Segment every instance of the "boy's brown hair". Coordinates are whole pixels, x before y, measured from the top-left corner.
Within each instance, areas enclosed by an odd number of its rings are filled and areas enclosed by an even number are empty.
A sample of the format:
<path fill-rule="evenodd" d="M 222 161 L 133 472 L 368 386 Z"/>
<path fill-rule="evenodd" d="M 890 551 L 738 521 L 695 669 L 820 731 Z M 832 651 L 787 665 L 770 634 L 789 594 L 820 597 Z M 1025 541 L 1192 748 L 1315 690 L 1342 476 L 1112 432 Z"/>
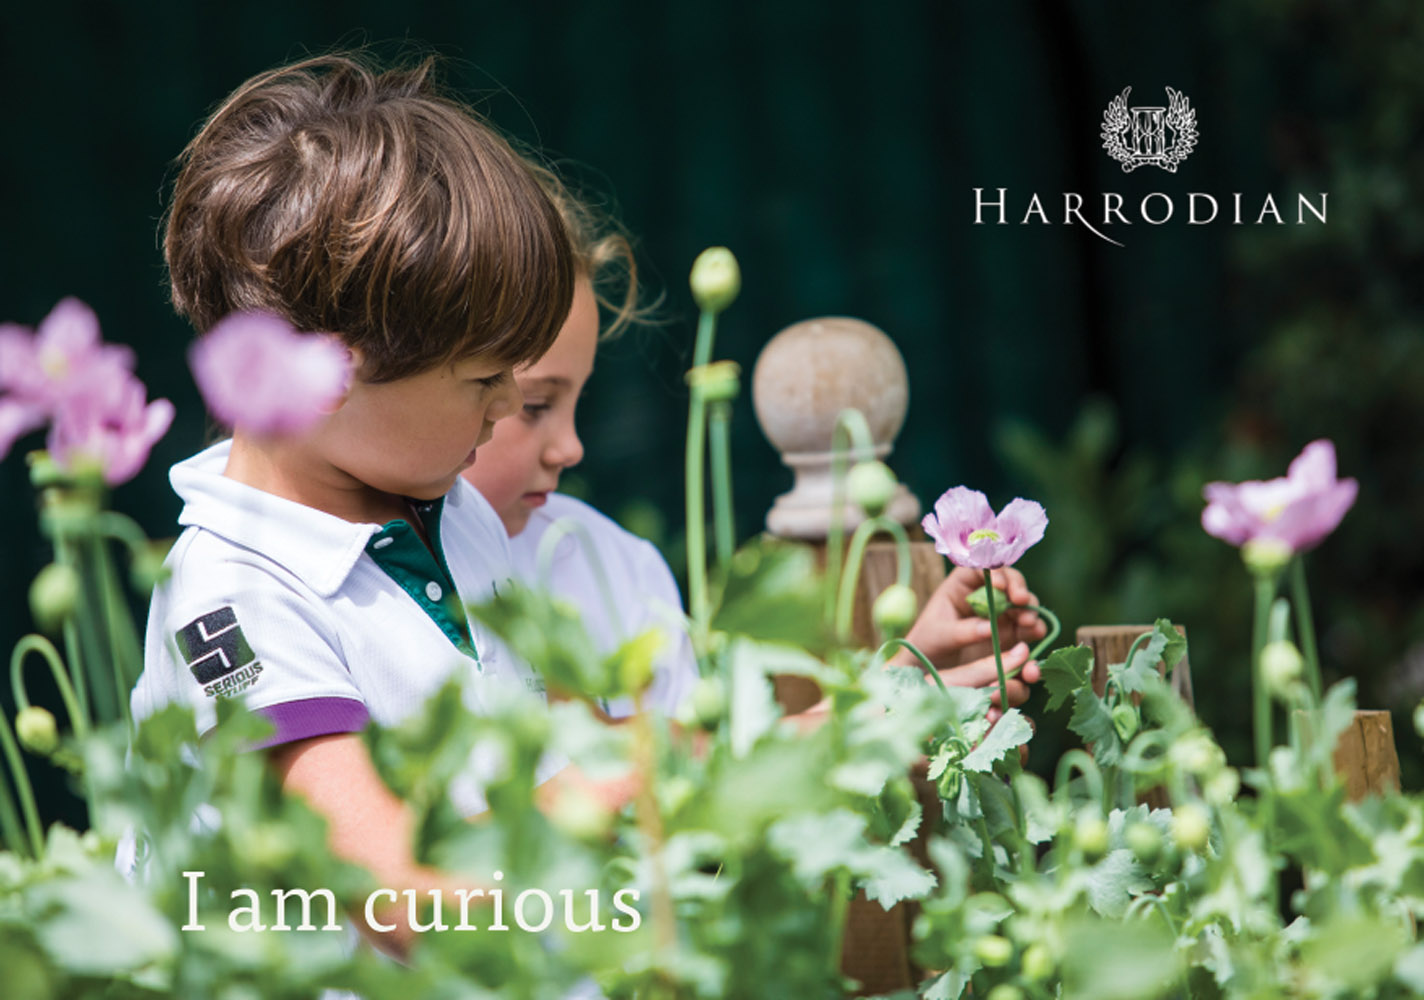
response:
<path fill-rule="evenodd" d="M 327 54 L 254 76 L 221 105 L 183 152 L 166 223 L 164 246 L 175 307 L 203 332 L 232 310 L 262 309 L 281 315 L 300 330 L 336 333 L 365 357 L 361 377 L 374 382 L 394 380 L 464 356 L 477 356 L 510 368 L 539 358 L 553 342 L 570 308 L 577 267 L 564 221 L 530 165 L 470 109 L 434 91 L 431 59 L 407 69 L 379 72 L 356 56 Z"/>

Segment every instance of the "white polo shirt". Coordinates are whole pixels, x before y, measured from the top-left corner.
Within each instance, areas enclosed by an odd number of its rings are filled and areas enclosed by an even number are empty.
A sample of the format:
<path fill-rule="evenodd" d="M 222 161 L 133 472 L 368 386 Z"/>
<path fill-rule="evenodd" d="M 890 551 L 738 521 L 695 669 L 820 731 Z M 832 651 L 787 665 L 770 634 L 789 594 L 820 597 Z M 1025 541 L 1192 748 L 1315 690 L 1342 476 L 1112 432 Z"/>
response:
<path fill-rule="evenodd" d="M 570 520 L 584 530 L 592 544 L 591 551 L 573 533 L 558 541 L 549 570 L 548 590 L 578 608 L 591 638 L 601 653 L 611 653 L 622 643 L 648 629 L 657 628 L 665 634 L 663 650 L 655 665 L 655 678 L 646 700 L 649 706 L 672 715 L 698 678 L 698 669 L 683 622 L 683 607 L 678 587 L 665 560 L 651 543 L 629 532 L 593 507 L 569 496 L 552 493 L 544 506 L 533 511 L 525 529 L 509 540 L 515 575 L 527 586 L 543 587 L 538 562 L 539 547 L 547 531 L 558 521 Z M 620 699 L 609 706 L 612 716 L 632 714 L 631 700 Z M 604 597 L 596 569 L 601 566 L 611 591 L 613 611 Z"/>
<path fill-rule="evenodd" d="M 172 576 L 154 591 L 145 642 L 145 669 L 131 697 L 135 718 L 144 718 L 172 701 L 192 705 L 200 733 L 214 726 L 216 698 L 238 696 L 277 727 L 267 746 L 332 733 L 360 731 L 368 720 L 390 726 L 415 713 L 452 675 L 463 679 L 467 704 L 478 713 L 494 694 L 489 685 L 526 690 L 543 699 L 544 681 L 478 624 L 465 618 L 462 602 L 484 602 L 512 578 L 507 537 L 496 514 L 480 494 L 461 479 L 446 497 L 417 507 L 436 557 L 409 522 L 354 523 L 247 486 L 223 475 L 231 443 L 225 441 L 173 467 L 169 479 L 185 504 L 179 519 L 185 528 L 166 561 Z M 483 805 L 471 797 L 468 812 Z"/>

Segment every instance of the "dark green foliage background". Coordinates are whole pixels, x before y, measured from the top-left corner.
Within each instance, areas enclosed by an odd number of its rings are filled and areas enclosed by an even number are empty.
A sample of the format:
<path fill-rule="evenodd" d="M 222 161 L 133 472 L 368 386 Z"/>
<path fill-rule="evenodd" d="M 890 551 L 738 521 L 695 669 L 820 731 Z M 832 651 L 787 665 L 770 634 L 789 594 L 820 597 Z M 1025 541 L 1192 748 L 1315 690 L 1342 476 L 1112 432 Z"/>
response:
<path fill-rule="evenodd" d="M 202 445 L 206 424 L 183 359 L 190 334 L 167 306 L 156 236 L 171 162 L 211 106 L 251 73 L 310 51 L 370 40 L 381 53 L 431 49 L 448 56 L 447 79 L 513 135 L 578 164 L 640 240 L 641 263 L 665 323 L 606 346 L 581 414 L 589 456 L 577 475 L 591 500 L 615 514 L 644 499 L 668 526 L 680 523 L 684 389 L 693 322 L 685 270 L 702 246 L 725 243 L 742 259 L 745 292 L 724 323 L 718 353 L 750 369 L 762 344 L 782 326 L 813 315 L 852 314 L 879 324 L 900 344 L 911 373 L 910 418 L 890 461 L 925 502 L 961 481 L 985 489 L 998 506 L 1019 492 L 1043 500 L 1052 520 L 1046 540 L 1022 563 L 1040 596 L 1063 615 L 1065 626 L 1169 617 L 1188 626 L 1199 707 L 1237 761 L 1246 759 L 1248 588 L 1233 553 L 1197 528 L 1203 480 L 1277 474 L 1306 441 L 1327 434 L 1338 442 L 1342 472 L 1361 479 L 1358 507 L 1310 563 L 1328 676 L 1360 676 L 1363 704 L 1394 707 L 1407 784 L 1419 785 L 1419 748 L 1406 716 L 1424 691 L 1424 453 L 1424 338 L 1419 277 L 1424 246 L 1424 8 L 1408 0 L 1349 5 L 1297 0 L 1165 4 L 748 2 L 373 3 L 366 0 L 199 4 L 163 0 L 140 4 L 52 2 L 0 8 L 3 227 L 0 318 L 34 324 L 65 294 L 93 304 L 110 339 L 133 344 L 152 393 L 174 399 L 180 418 L 141 477 L 118 491 L 115 502 L 156 536 L 174 534 L 177 505 L 162 470 Z M 1172 193 L 1184 213 L 1186 192 L 1244 193 L 1249 213 L 1267 192 L 1293 206 L 1295 191 L 1329 192 L 1329 227 L 1132 226 L 1114 247 L 1076 226 L 973 226 L 973 187 L 1009 188 L 1011 222 L 1036 191 L 1056 217 L 1060 192 Z M 1199 146 L 1175 176 L 1148 167 L 1126 176 L 1098 147 L 1103 107 L 1126 86 L 1149 103 L 1169 84 L 1187 94 L 1198 114 Z M 0 586 L 0 650 L 29 628 L 24 589 L 48 556 L 37 535 L 22 461 L 0 465 L 0 512 L 7 526 Z M 789 481 L 743 398 L 734 428 L 739 529 L 747 537 Z M 1040 767 L 1056 756 L 1053 723 L 1034 746 Z M 677 563 L 678 533 L 662 537 Z"/>

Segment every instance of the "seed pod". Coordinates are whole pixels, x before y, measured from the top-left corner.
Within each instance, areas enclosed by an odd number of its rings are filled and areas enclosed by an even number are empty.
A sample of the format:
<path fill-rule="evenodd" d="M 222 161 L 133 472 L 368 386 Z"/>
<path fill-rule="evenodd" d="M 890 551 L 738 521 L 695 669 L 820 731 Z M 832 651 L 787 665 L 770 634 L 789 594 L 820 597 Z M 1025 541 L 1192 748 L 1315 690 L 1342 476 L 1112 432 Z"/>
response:
<path fill-rule="evenodd" d="M 1139 729 L 1139 718 L 1136 710 L 1132 705 L 1121 703 L 1112 708 L 1111 716 L 1113 725 L 1120 739 L 1126 744 Z"/>
<path fill-rule="evenodd" d="M 1209 821 L 1205 810 L 1199 805 L 1190 802 L 1177 807 L 1173 814 L 1172 825 L 1173 838 L 1178 847 L 1184 851 L 1195 852 L 1202 850 L 1207 844 L 1209 839 Z"/>
<path fill-rule="evenodd" d="M 990 614 L 987 587 L 981 587 L 969 594 L 966 600 L 971 610 L 979 617 L 988 618 Z M 1006 612 L 1010 607 L 1007 595 L 1001 588 L 996 587 L 993 602 L 996 617 Z"/>
<path fill-rule="evenodd" d="M 886 507 L 896 491 L 898 482 L 890 468 L 881 461 L 862 461 L 854 464 L 847 477 L 847 490 L 850 500 L 859 506 L 871 517 L 878 516 Z"/>
<path fill-rule="evenodd" d="M 918 611 L 918 600 L 914 592 L 909 586 L 900 584 L 890 584 L 876 599 L 872 607 L 872 618 L 875 625 L 881 632 L 891 636 L 899 636 L 904 634 L 914 622 Z"/>
<path fill-rule="evenodd" d="M 1084 810 L 1077 819 L 1074 830 L 1074 842 L 1089 863 L 1094 863 L 1099 860 L 1107 853 L 1110 841 L 1109 829 L 1105 820 L 1098 814 L 1089 810 Z"/>
<path fill-rule="evenodd" d="M 690 285 L 695 302 L 703 311 L 717 313 L 726 309 L 736 298 L 740 290 L 741 281 L 739 267 L 735 257 L 730 250 L 724 247 L 712 247 L 703 251 L 695 260 L 690 277 Z"/>
<path fill-rule="evenodd" d="M 1125 841 L 1137 859 L 1143 864 L 1150 867 L 1160 858 L 1164 843 L 1164 839 L 1160 831 L 1152 823 L 1138 822 L 1129 826 L 1124 834 Z"/>
<path fill-rule="evenodd" d="M 974 942 L 973 949 L 975 955 L 985 967 L 996 968 L 1006 965 L 1011 959 L 1014 951 L 1012 942 L 1000 935 L 982 935 Z"/>
<path fill-rule="evenodd" d="M 59 739 L 56 720 L 48 710 L 37 706 L 30 706 L 20 711 L 15 718 L 15 731 L 19 741 L 23 747 L 37 756 L 48 757 L 58 749 Z"/>
<path fill-rule="evenodd" d="M 43 631 L 54 632 L 73 614 L 78 602 L 81 589 L 78 573 L 70 566 L 58 563 L 51 563 L 42 569 L 36 576 L 29 589 L 29 600 L 32 614 L 36 623 Z"/>

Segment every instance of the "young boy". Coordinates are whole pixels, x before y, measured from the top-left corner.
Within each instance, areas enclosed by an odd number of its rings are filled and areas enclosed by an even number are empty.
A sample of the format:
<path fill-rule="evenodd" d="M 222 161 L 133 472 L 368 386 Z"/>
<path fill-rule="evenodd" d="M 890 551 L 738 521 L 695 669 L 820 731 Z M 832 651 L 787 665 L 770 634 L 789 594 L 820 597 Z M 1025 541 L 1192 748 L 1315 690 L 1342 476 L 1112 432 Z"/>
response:
<path fill-rule="evenodd" d="M 409 814 L 378 779 L 357 734 L 369 720 L 390 725 L 415 712 L 450 676 L 461 676 L 476 710 L 489 684 L 513 684 L 541 693 L 539 678 L 463 614 L 463 602 L 480 602 L 511 577 L 505 530 L 487 503 L 460 478 L 495 423 L 523 405 L 511 369 L 540 357 L 550 347 L 572 302 L 575 270 L 563 222 L 528 166 L 489 126 L 432 89 L 429 65 L 382 74 L 349 57 L 327 55 L 262 74 L 242 86 L 215 112 L 183 153 L 166 227 L 165 248 L 175 306 L 202 332 L 232 310 L 266 309 L 302 330 L 334 333 L 350 349 L 355 375 L 341 404 L 316 429 L 288 439 L 242 433 L 174 468 L 172 483 L 185 502 L 182 533 L 168 561 L 172 578 L 154 594 L 146 640 L 145 669 L 132 697 L 136 717 L 175 701 L 194 706 L 201 731 L 213 726 L 215 698 L 239 694 L 277 727 L 269 751 L 288 789 L 303 795 L 330 821 L 333 850 L 371 870 L 381 886 L 428 889 L 443 879 L 412 861 Z M 485 808 L 476 792 L 459 805 L 470 815 Z M 398 950 L 411 933 L 403 924 L 387 942 Z"/>

